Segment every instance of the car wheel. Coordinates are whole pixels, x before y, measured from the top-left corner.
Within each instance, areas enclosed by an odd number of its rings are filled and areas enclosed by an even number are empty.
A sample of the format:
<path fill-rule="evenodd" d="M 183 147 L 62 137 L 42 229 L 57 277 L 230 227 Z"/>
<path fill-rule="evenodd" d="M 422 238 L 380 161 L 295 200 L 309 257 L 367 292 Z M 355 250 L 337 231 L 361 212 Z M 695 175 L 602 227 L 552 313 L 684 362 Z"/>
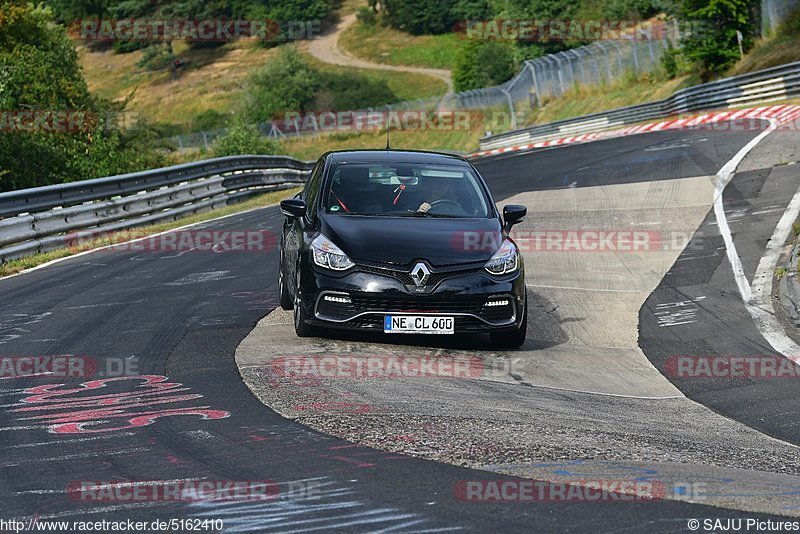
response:
<path fill-rule="evenodd" d="M 510 332 L 504 332 L 490 333 L 490 337 L 492 344 L 498 348 L 507 349 L 512 349 L 521 347 L 524 343 L 526 339 L 527 325 L 527 298 L 523 310 L 523 315 L 520 327 Z"/>
<path fill-rule="evenodd" d="M 296 276 L 296 280 L 293 310 L 294 310 L 293 315 L 295 331 L 298 337 L 310 337 L 314 335 L 316 330 L 314 327 L 306 323 L 306 321 L 309 317 L 304 307 L 301 302 L 300 279 L 300 269 L 298 265 Z"/>
<path fill-rule="evenodd" d="M 279 303 L 281 308 L 285 310 L 293 310 L 293 300 L 285 281 L 284 268 L 283 255 L 282 251 L 280 255 L 279 272 Z"/>

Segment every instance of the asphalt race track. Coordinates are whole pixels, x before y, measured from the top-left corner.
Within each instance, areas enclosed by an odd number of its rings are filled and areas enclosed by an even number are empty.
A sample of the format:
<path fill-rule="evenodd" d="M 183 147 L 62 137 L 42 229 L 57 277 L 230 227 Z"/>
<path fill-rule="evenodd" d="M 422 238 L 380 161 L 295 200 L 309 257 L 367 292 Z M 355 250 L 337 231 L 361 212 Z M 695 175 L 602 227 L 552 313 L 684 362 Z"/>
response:
<path fill-rule="evenodd" d="M 730 264 L 725 259 L 725 248 L 715 215 L 710 212 L 699 230 L 642 309 L 640 316 L 641 333 L 640 344 L 645 353 L 657 368 L 664 370 L 670 355 L 716 355 L 777 358 L 781 357 L 758 332 L 739 295 Z M 800 441 L 796 383 L 790 379 L 750 378 L 711 379 L 702 377 L 675 377 L 664 374 L 688 396 L 722 414 L 779 439 L 798 445 Z M 797 168 L 793 165 L 783 165 L 772 168 L 757 165 L 738 171 L 723 193 L 723 204 L 736 247 L 740 252 L 744 273 L 749 283 L 753 281 L 756 269 L 773 232 L 789 201 L 797 190 Z M 660 321 L 655 312 L 669 306 L 684 314 L 684 319 L 671 324 Z M 775 132 L 772 143 L 796 144 L 793 132 Z M 796 326 L 786 325 L 785 332 L 796 335 Z M 787 164 L 796 160 L 793 150 L 787 157 Z"/>
<path fill-rule="evenodd" d="M 222 518 L 225 532 L 334 531 L 434 532 L 439 531 L 618 531 L 685 532 L 688 517 L 753 517 L 744 512 L 670 500 L 647 502 L 472 503 L 453 497 L 458 481 L 504 478 L 498 475 L 371 449 L 317 432 L 270 411 L 246 388 L 234 362 L 236 348 L 262 318 L 277 306 L 277 247 L 265 253 L 227 253 L 100 250 L 0 281 L 0 357 L 74 355 L 96 359 L 99 370 L 106 369 L 108 359 L 126 359 L 150 380 L 132 377 L 77 386 L 95 378 L 20 377 L 0 379 L 0 433 L 3 445 L 0 476 L 0 518 L 84 520 L 202 518 Z M 712 175 L 758 132 L 720 133 L 660 132 L 555 149 L 505 155 L 476 162 L 499 202 L 518 193 Z M 677 264 L 641 311 L 641 346 L 657 369 L 672 354 L 773 354 L 749 321 L 712 234 L 699 247 L 710 255 Z M 313 480 L 321 490 L 314 498 L 281 498 L 268 502 L 82 502 L 67 490 L 83 481 L 173 481 L 177 480 L 271 480 L 282 490 Z M 790 382 L 714 385 L 697 380 L 673 383 L 690 398 L 766 434 L 797 444 L 796 400 Z M 724 196 L 727 208 L 757 211 L 795 193 L 784 181 L 764 195 L 764 184 L 781 177 L 755 169 L 736 176 Z M 706 296 L 702 308 L 726 314 L 700 315 L 694 323 L 661 329 L 647 310 L 678 297 Z M 273 207 L 208 222 L 193 229 L 258 230 L 278 234 L 283 216 Z M 752 259 L 745 263 L 750 275 L 783 209 L 779 206 L 736 235 Z M 152 384 L 177 383 L 174 395 L 151 395 Z M 83 406 L 97 407 L 91 418 L 77 419 L 69 412 Z M 112 408 L 127 398 L 140 400 L 121 415 Z M 62 392 L 62 396 L 36 401 L 36 394 Z M 710 232 L 713 214 L 701 227 Z"/>

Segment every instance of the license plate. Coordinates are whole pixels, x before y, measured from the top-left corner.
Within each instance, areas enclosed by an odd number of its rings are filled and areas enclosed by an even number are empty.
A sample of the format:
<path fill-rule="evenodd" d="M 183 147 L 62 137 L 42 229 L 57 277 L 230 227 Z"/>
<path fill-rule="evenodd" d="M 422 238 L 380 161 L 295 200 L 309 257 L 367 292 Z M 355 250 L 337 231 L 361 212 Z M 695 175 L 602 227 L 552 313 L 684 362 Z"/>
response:
<path fill-rule="evenodd" d="M 384 317 L 384 333 L 391 333 L 420 334 L 454 334 L 454 317 L 438 316 L 392 315 L 388 315 Z"/>

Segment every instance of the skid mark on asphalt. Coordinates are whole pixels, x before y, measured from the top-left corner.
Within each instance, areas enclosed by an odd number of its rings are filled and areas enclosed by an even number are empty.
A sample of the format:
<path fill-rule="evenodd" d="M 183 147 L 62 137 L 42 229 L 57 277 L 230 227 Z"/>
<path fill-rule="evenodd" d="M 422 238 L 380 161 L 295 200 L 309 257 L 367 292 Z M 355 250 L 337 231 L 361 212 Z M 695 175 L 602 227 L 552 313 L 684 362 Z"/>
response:
<path fill-rule="evenodd" d="M 165 285 L 172 286 L 180 286 L 217 281 L 227 279 L 234 279 L 234 276 L 227 276 L 231 272 L 226 270 L 219 271 L 212 271 L 196 273 L 193 273 L 174 281 L 166 283 Z"/>
<path fill-rule="evenodd" d="M 486 468 L 497 473 L 526 472 L 530 477 L 577 484 L 589 481 L 632 481 L 649 482 L 662 485 L 666 490 L 664 498 L 725 506 L 744 499 L 771 499 L 777 504 L 776 509 L 795 515 L 794 510 L 800 509 L 800 477 L 796 476 L 729 468 L 718 468 L 711 466 L 699 466 L 594 460 L 570 460 L 561 462 L 534 462 L 526 464 L 496 464 Z"/>
<path fill-rule="evenodd" d="M 299 532 L 320 531 L 329 532 L 338 530 L 380 532 L 440 532 L 461 530 L 461 526 L 439 529 L 426 529 L 424 525 L 427 520 L 423 515 L 388 507 L 375 507 L 359 499 L 357 491 L 351 487 L 343 487 L 337 482 L 322 478 L 278 483 L 278 487 L 290 487 L 306 482 L 314 482 L 315 491 L 309 494 L 302 491 L 281 493 L 278 500 L 267 502 L 199 502 L 190 504 L 191 517 L 201 519 L 223 519 L 226 532 Z"/>
<path fill-rule="evenodd" d="M 28 333 L 31 331 L 25 327 L 39 323 L 53 313 L 44 311 L 43 313 L 9 313 L 0 315 L 0 344 L 4 344 L 11 341 L 21 338 L 22 334 Z"/>
<path fill-rule="evenodd" d="M 70 461 L 82 459 L 89 459 L 93 462 L 102 456 L 113 456 L 128 455 L 136 453 L 147 452 L 151 449 L 144 447 L 133 447 L 135 448 L 122 449 L 115 451 L 90 451 L 88 452 L 49 457 L 33 457 L 13 462 L 0 463 L 0 467 L 14 467 L 29 464 L 38 464 L 44 462 L 55 462 Z"/>
<path fill-rule="evenodd" d="M 693 299 L 675 302 L 661 303 L 657 305 L 654 314 L 657 318 L 659 327 L 669 327 L 696 322 L 698 312 L 700 308 L 696 303 L 706 298 L 704 295 Z"/>

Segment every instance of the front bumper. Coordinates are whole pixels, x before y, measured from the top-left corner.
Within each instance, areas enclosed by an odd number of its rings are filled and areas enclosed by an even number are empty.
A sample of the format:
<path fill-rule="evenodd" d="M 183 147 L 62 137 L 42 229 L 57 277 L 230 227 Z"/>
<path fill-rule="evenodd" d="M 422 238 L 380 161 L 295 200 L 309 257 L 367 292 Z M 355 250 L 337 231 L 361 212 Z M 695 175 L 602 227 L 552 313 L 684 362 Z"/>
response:
<path fill-rule="evenodd" d="M 308 285 L 304 284 L 303 303 L 310 318 L 308 323 L 323 327 L 357 330 L 383 331 L 384 315 L 433 315 L 454 317 L 454 332 L 490 332 L 512 330 L 519 326 L 525 301 L 524 270 L 522 264 L 517 272 L 501 277 L 490 276 L 481 265 L 467 265 L 432 271 L 430 281 L 422 288 L 415 287 L 407 269 L 378 267 L 374 264 L 360 264 L 344 274 L 324 272 L 315 268 L 308 270 Z"/>

